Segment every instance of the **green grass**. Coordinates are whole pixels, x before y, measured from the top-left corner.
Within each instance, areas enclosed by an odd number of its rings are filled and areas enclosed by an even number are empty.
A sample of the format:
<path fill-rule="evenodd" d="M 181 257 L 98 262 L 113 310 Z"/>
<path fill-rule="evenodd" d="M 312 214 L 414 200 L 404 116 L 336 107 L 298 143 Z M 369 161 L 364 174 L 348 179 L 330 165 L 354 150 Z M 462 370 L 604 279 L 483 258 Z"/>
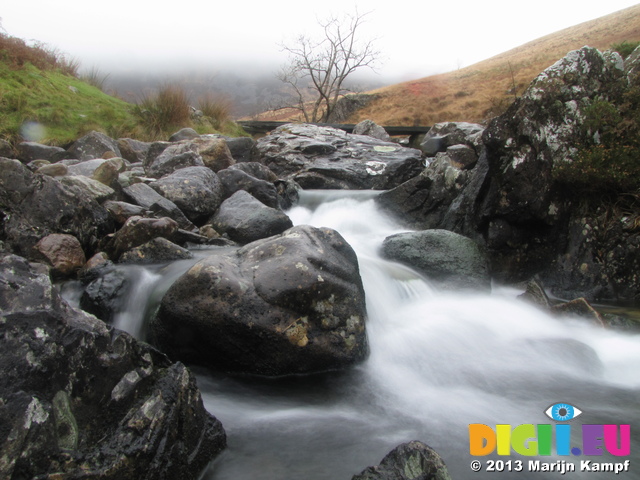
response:
<path fill-rule="evenodd" d="M 0 62 L 0 138 L 13 142 L 25 141 L 21 133 L 23 126 L 33 123 L 41 126 L 42 137 L 25 139 L 53 145 L 65 145 L 93 130 L 101 131 L 110 136 L 133 135 L 140 132 L 141 128 L 132 112 L 133 106 L 123 101 L 105 94 L 98 89 L 72 76 L 53 70 L 41 70 L 28 63 L 18 69 L 10 68 L 6 63 Z"/>

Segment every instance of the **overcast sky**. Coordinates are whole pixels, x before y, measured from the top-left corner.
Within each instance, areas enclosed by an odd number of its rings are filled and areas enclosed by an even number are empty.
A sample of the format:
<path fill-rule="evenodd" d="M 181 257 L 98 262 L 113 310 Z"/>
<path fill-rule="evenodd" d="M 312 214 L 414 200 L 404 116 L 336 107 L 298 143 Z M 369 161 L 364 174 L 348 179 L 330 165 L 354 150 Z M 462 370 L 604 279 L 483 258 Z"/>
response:
<path fill-rule="evenodd" d="M 452 70 L 467 66 L 548 34 L 638 4 L 637 0 L 535 0 L 527 3 L 510 0 L 419 0 L 415 1 L 373 0 L 366 1 L 340 0 L 303 1 L 299 0 L 231 0 L 215 1 L 111 0 L 104 2 L 65 0 L 5 0 L 0 12 L 3 28 L 9 35 L 43 41 L 79 60 L 84 68 L 95 66 L 105 73 L 118 71 L 121 67 L 143 71 L 157 65 L 172 71 L 187 64 L 214 69 L 255 67 L 275 70 L 287 59 L 279 45 L 302 33 L 312 33 L 318 29 L 318 20 L 345 12 L 370 12 L 362 35 L 378 38 L 377 45 L 383 54 L 378 72 L 386 78 L 404 80 Z"/>

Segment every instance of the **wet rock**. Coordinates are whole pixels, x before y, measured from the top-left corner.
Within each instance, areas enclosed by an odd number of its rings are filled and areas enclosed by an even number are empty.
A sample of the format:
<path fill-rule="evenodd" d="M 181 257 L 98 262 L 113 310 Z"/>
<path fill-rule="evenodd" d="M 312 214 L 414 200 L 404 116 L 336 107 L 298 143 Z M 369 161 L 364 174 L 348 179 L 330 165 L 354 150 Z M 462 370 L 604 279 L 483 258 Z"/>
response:
<path fill-rule="evenodd" d="M 52 164 L 45 164 L 38 167 L 35 171 L 35 173 L 49 176 L 54 177 L 59 177 L 67 175 L 68 171 L 68 167 L 66 165 L 59 163 L 54 163 Z"/>
<path fill-rule="evenodd" d="M 429 157 L 435 156 L 438 152 L 445 152 L 447 148 L 456 145 L 466 145 L 477 150 L 475 147 L 480 145 L 480 136 L 484 129 L 482 125 L 464 122 L 447 122 L 434 125 L 424 137 L 420 145 L 420 149 Z"/>
<path fill-rule="evenodd" d="M 177 142 L 185 140 L 189 140 L 201 137 L 194 129 L 190 128 L 184 128 L 170 135 L 169 142 Z"/>
<path fill-rule="evenodd" d="M 485 253 L 475 241 L 455 233 L 444 230 L 425 230 L 425 231 L 401 233 L 387 237 L 383 242 L 382 249 L 382 254 L 387 258 L 398 261 L 415 269 L 424 274 L 430 279 L 437 282 L 444 288 L 454 290 L 462 289 L 481 290 L 487 291 L 491 289 L 491 281 L 488 271 L 488 261 Z"/>
<path fill-rule="evenodd" d="M 157 218 L 144 218 L 135 216 L 129 218 L 120 230 L 109 236 L 106 242 L 105 249 L 110 253 L 110 257 L 117 260 L 123 253 L 133 248 L 144 244 L 157 237 L 170 238 L 178 231 L 178 224 L 172 219 L 168 217 Z"/>
<path fill-rule="evenodd" d="M 158 314 L 151 322 L 151 337 L 157 346 L 174 358 L 225 370 L 266 375 L 279 375 L 315 372 L 343 368 L 363 359 L 367 351 L 365 328 L 366 314 L 363 289 L 355 253 L 342 237 L 334 230 L 300 226 L 288 230 L 282 234 L 254 242 L 232 252 L 209 256 L 196 264 L 174 283 L 162 300 Z"/>
<path fill-rule="evenodd" d="M 114 152 L 116 156 L 121 157 L 121 154 L 116 140 L 110 138 L 104 134 L 99 132 L 94 131 L 77 140 L 72 145 L 68 150 L 74 157 L 82 160 L 86 160 L 102 158 L 106 152 Z"/>
<path fill-rule="evenodd" d="M 293 225 L 289 217 L 281 211 L 267 206 L 247 192 L 240 190 L 222 203 L 218 211 L 211 219 L 211 223 L 218 232 L 228 235 L 232 240 L 244 244 L 263 238 L 282 233 Z"/>
<path fill-rule="evenodd" d="M 443 460 L 437 452 L 427 445 L 418 441 L 413 441 L 399 446 L 386 455 L 378 466 L 368 467 L 359 474 L 353 476 L 351 480 L 451 480 L 448 470 Z"/>
<path fill-rule="evenodd" d="M 229 137 L 225 137 L 225 141 L 228 147 L 232 157 L 235 160 L 236 164 L 241 163 L 250 162 L 252 157 L 252 150 L 256 142 L 251 137 L 237 137 L 233 138 Z"/>
<path fill-rule="evenodd" d="M 217 175 L 210 168 L 203 167 L 189 167 L 178 170 L 150 184 L 150 187 L 175 204 L 191 222 L 199 223 L 213 215 L 222 202 L 224 187 Z"/>
<path fill-rule="evenodd" d="M 50 234 L 40 240 L 35 246 L 38 253 L 52 266 L 55 273 L 64 276 L 70 276 L 83 267 L 86 262 L 86 258 L 79 241 L 74 236 L 66 234 Z"/>
<path fill-rule="evenodd" d="M 126 160 L 132 163 L 137 163 L 142 162 L 146 157 L 150 147 L 151 143 L 150 143 L 128 138 L 122 138 L 117 141 L 118 147 L 122 157 Z"/>
<path fill-rule="evenodd" d="M 79 305 L 85 311 L 96 316 L 106 323 L 111 323 L 116 315 L 124 310 L 126 294 L 133 286 L 130 279 L 123 270 L 119 269 L 111 262 L 106 259 L 94 266 L 90 266 L 81 273 L 81 280 L 83 285 L 83 289 L 80 299 Z M 93 261 L 92 265 L 97 262 Z"/>
<path fill-rule="evenodd" d="M 552 313 L 564 316 L 573 316 L 589 320 L 592 323 L 603 328 L 604 324 L 602 317 L 589 303 L 585 298 L 578 298 L 567 302 L 558 304 L 551 308 Z"/>
<path fill-rule="evenodd" d="M 355 135 L 364 135 L 368 136 L 384 141 L 391 141 L 391 138 L 384 128 L 378 125 L 371 120 L 364 120 L 355 125 L 352 133 Z"/>
<path fill-rule="evenodd" d="M 547 311 L 551 308 L 551 303 L 541 283 L 536 280 L 532 280 L 527 283 L 525 292 L 517 297 L 543 309 Z"/>
<path fill-rule="evenodd" d="M 107 201 L 103 203 L 103 207 L 108 211 L 111 216 L 117 223 L 121 225 L 125 223 L 127 219 L 133 216 L 144 216 L 147 211 L 144 207 L 120 201 Z"/>
<path fill-rule="evenodd" d="M 382 193 L 376 198 L 376 202 L 383 208 L 412 228 L 426 229 L 431 228 L 440 228 L 444 223 L 453 203 L 460 195 L 470 178 L 470 173 L 460 169 L 446 153 L 438 153 L 433 161 L 418 175 L 400 185 L 395 188 Z"/>
<path fill-rule="evenodd" d="M 41 144 L 34 142 L 23 142 L 18 144 L 17 149 L 17 158 L 26 163 L 28 163 L 34 160 L 46 160 L 53 163 L 66 158 L 72 158 L 73 156 L 69 154 L 61 147 L 51 146 Z"/>
<path fill-rule="evenodd" d="M 463 170 L 468 170 L 474 167 L 478 160 L 478 156 L 473 148 L 466 145 L 454 145 L 446 148 L 446 154 L 453 166 Z"/>
<path fill-rule="evenodd" d="M 85 195 L 93 199 L 99 203 L 115 198 L 116 194 L 115 190 L 108 186 L 92 178 L 79 175 L 75 176 L 65 176 L 60 178 L 59 181 L 64 185 L 77 188 L 83 191 Z"/>
<path fill-rule="evenodd" d="M 101 321 L 90 315 L 70 307 L 62 300 L 46 275 L 20 257 L 6 256 L 0 259 L 0 306 L 3 320 L 0 324 L 0 337 L 4 340 L 0 355 L 3 373 L 0 377 L 0 396 L 3 400 L 0 422 L 3 427 L 0 478 L 47 478 L 54 473 L 61 478 L 142 479 L 171 478 L 185 480 L 197 479 L 206 465 L 226 444 L 225 433 L 219 421 L 205 411 L 194 377 L 182 364 L 170 362 L 163 354 L 123 332 L 110 329 Z"/>
<path fill-rule="evenodd" d="M 489 240 L 487 246 L 493 258 L 492 267 L 499 279 L 506 281 L 518 281 L 543 271 L 567 247 L 568 221 L 577 205 L 565 197 L 566 190 L 553 179 L 553 166 L 572 161 L 576 157 L 579 145 L 588 145 L 594 141 L 584 127 L 585 111 L 598 96 L 614 98 L 620 94 L 626 81 L 619 55 L 604 54 L 593 48 L 585 47 L 569 54 L 541 73 L 505 114 L 492 120 L 483 135 L 490 171 L 495 173 L 489 176 L 480 197 L 475 201 L 479 207 L 477 214 L 482 232 Z M 491 229 L 496 222 L 500 223 L 505 234 L 499 237 L 498 243 L 492 241 Z M 574 272 L 577 266 L 575 257 L 571 262 Z"/>
<path fill-rule="evenodd" d="M 148 155 L 143 164 L 146 175 L 156 178 L 171 174 L 177 170 L 187 167 L 201 167 L 205 166 L 202 158 L 188 143 L 178 143 L 166 147 L 160 154 L 155 157 Z"/>
<path fill-rule="evenodd" d="M 178 223 L 179 227 L 188 230 L 196 230 L 195 226 L 178 207 L 176 204 L 161 195 L 148 185 L 141 183 L 137 183 L 123 189 L 124 196 L 136 204 L 156 214 L 169 217 L 173 219 Z"/>
<path fill-rule="evenodd" d="M 422 169 L 421 151 L 402 147 L 397 144 L 359 135 L 350 135 L 341 130 L 325 127 L 301 124 L 289 124 L 277 128 L 270 134 L 258 140 L 254 152 L 254 158 L 266 165 L 282 179 L 292 179 L 305 189 L 321 188 L 326 189 L 389 189 L 398 185 L 418 174 Z"/>
<path fill-rule="evenodd" d="M 172 261 L 192 258 L 193 254 L 188 250 L 179 246 L 165 238 L 160 237 L 153 239 L 146 243 L 128 250 L 120 256 L 119 263 L 124 264 L 143 264 L 166 263 Z"/>
<path fill-rule="evenodd" d="M 107 211 L 83 190 L 73 186 L 64 184 L 51 177 L 33 174 L 17 160 L 0 159 L 0 210 L 3 220 L 0 225 L 2 236 L 8 248 L 25 256 L 30 256 L 33 248 L 40 239 L 52 233 L 65 233 L 75 236 L 80 242 L 84 251 L 90 254 L 96 251 L 98 241 L 113 230 L 113 223 Z"/>
<path fill-rule="evenodd" d="M 230 170 L 240 170 L 246 173 L 251 176 L 264 181 L 272 183 L 277 181 L 278 179 L 277 175 L 273 172 L 266 166 L 260 163 L 256 162 L 244 162 L 240 163 L 237 163 L 229 167 Z"/>
<path fill-rule="evenodd" d="M 240 169 L 231 167 L 231 168 L 220 170 L 217 174 L 224 188 L 224 198 L 230 197 L 239 190 L 243 190 L 249 193 L 264 204 L 272 208 L 278 208 L 278 197 L 277 190 L 274 183 L 259 179 Z"/>

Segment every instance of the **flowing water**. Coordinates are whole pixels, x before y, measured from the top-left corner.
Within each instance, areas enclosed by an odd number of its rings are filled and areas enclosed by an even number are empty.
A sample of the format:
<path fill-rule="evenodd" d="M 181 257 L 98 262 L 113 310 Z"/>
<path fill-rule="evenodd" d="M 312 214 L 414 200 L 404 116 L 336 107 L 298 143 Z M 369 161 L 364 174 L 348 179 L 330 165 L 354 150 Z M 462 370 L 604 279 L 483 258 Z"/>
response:
<path fill-rule="evenodd" d="M 623 478 L 640 479 L 639 395 L 640 391 L 640 335 L 597 328 L 577 319 L 553 318 L 516 298 L 520 291 L 494 286 L 492 295 L 442 292 L 409 268 L 379 258 L 378 251 L 384 237 L 404 230 L 377 211 L 372 192 L 313 192 L 303 192 L 300 204 L 288 212 L 295 224 L 307 224 L 337 229 L 357 252 L 367 299 L 370 357 L 360 365 L 346 372 L 275 379 L 232 377 L 195 369 L 207 409 L 221 420 L 228 434 L 228 448 L 212 463 L 202 477 L 207 480 L 269 479 L 348 480 L 367 466 L 377 464 L 387 452 L 404 441 L 419 440 L 431 445 L 445 460 L 453 479 L 532 478 L 558 478 L 559 473 L 529 473 L 528 460 L 536 458 L 549 462 L 564 460 L 580 469 L 580 460 L 619 462 L 631 459 L 631 469 Z M 581 445 L 580 424 L 631 424 L 631 457 L 555 456 L 542 457 L 508 456 L 472 457 L 469 452 L 469 424 L 479 423 L 488 425 L 555 424 L 543 411 L 559 401 L 574 404 L 584 413 L 572 423 L 572 447 Z M 144 333 L 144 317 L 176 277 L 194 261 L 146 269 L 132 297 L 132 308 L 118 318 L 117 325 L 139 337 Z M 487 459 L 523 460 L 523 472 L 486 473 Z M 611 478 L 612 473 L 566 473 L 567 478 Z M 476 473 L 469 467 L 474 458 L 483 461 L 483 471 Z M 139 307 L 141 295 L 153 298 L 146 312 Z"/>

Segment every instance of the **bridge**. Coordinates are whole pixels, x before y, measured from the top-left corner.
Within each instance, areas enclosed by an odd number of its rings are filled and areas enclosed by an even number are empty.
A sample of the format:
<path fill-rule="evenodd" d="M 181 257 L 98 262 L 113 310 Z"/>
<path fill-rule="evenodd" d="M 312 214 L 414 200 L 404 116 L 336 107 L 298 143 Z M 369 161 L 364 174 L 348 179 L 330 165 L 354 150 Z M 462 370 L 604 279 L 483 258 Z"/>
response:
<path fill-rule="evenodd" d="M 237 123 L 243 127 L 247 133 L 252 134 L 268 133 L 280 126 L 288 124 L 293 122 L 263 121 L 238 121 Z M 418 135 L 426 133 L 430 130 L 431 126 L 382 126 L 390 136 L 410 136 L 412 140 Z M 340 129 L 348 133 L 352 133 L 356 124 L 340 124 L 318 123 L 313 123 L 315 125 Z"/>

